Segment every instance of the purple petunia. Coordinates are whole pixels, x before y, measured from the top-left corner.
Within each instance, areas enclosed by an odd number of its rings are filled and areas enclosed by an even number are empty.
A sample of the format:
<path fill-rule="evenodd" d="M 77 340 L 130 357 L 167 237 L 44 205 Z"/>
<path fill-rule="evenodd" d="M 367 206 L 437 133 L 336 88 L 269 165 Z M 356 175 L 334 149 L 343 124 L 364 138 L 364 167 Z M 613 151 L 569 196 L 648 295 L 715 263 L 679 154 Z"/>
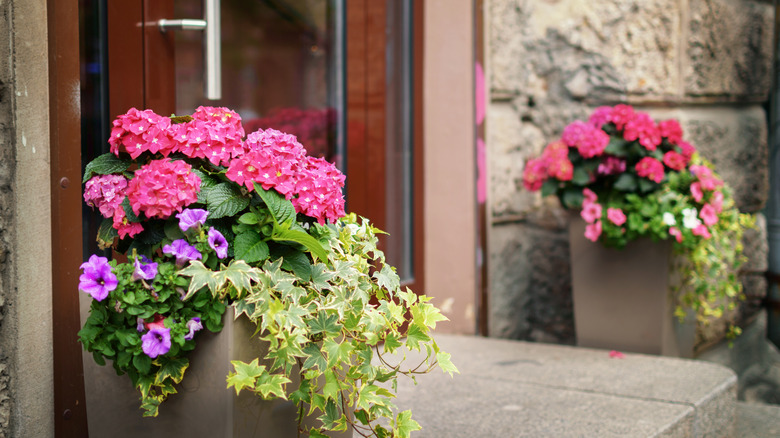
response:
<path fill-rule="evenodd" d="M 212 227 L 208 230 L 208 243 L 212 249 L 216 252 L 217 256 L 221 259 L 227 257 L 228 243 L 223 235 L 219 231 Z"/>
<path fill-rule="evenodd" d="M 193 260 L 199 260 L 202 258 L 202 254 L 197 250 L 195 246 L 189 245 L 185 239 L 179 239 L 174 241 L 169 245 L 165 245 L 163 248 L 163 252 L 168 255 L 172 255 L 176 257 L 176 266 L 181 267 L 187 262 Z"/>
<path fill-rule="evenodd" d="M 79 290 L 89 294 L 97 301 L 101 301 L 105 299 L 111 291 L 115 290 L 118 284 L 117 278 L 112 271 L 107 258 L 98 256 L 93 254 L 87 262 L 83 263 L 80 267 L 83 271 L 82 275 L 79 278 Z"/>
<path fill-rule="evenodd" d="M 187 335 L 183 336 L 185 340 L 193 340 L 195 332 L 200 331 L 203 327 L 201 320 L 202 319 L 198 317 L 194 317 L 188 321 L 186 325 L 189 331 Z"/>
<path fill-rule="evenodd" d="M 205 224 L 206 219 L 208 215 L 208 211 L 201 209 L 185 209 L 180 213 L 175 216 L 180 220 L 179 225 L 180 229 L 185 232 L 192 228 L 196 228 L 201 226 Z"/>
<path fill-rule="evenodd" d="M 146 334 L 141 337 L 142 341 L 142 351 L 151 358 L 155 358 L 158 356 L 166 354 L 171 349 L 171 343 L 170 328 L 153 327 Z"/>
<path fill-rule="evenodd" d="M 157 274 L 158 263 L 152 261 L 145 256 L 141 255 L 140 260 L 137 256 L 134 263 L 134 271 L 132 275 L 133 281 L 144 280 L 153 280 Z"/>

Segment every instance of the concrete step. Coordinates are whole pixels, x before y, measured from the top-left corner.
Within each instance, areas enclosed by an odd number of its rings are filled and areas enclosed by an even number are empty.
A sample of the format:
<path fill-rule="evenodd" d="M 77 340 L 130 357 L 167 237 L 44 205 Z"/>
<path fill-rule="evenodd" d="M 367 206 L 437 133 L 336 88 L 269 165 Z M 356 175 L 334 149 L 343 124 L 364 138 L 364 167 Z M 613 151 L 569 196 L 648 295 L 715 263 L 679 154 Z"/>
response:
<path fill-rule="evenodd" d="M 731 437 L 734 431 L 737 378 L 732 370 L 719 365 L 698 361 L 626 353 L 622 358 L 612 357 L 608 351 L 475 337 L 436 335 L 436 340 L 442 349 L 452 354 L 452 359 L 461 373 L 452 378 L 438 371 L 419 377 L 416 387 L 409 379 L 399 379 L 397 406 L 401 410 L 412 409 L 414 417 L 424 428 L 415 437 L 637 437 Z"/>
<path fill-rule="evenodd" d="M 738 402 L 736 410 L 737 416 L 734 438 L 775 438 L 780 437 L 780 406 L 776 405 L 748 403 L 744 402 Z"/>

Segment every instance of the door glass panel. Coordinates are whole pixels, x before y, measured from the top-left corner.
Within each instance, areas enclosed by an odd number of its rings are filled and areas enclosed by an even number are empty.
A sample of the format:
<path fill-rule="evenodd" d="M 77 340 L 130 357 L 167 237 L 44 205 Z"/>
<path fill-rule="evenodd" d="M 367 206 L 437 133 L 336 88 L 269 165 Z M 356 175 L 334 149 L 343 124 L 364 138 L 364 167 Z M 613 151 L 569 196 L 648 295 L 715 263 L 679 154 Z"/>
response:
<path fill-rule="evenodd" d="M 343 89 L 343 0 L 221 0 L 222 66 L 222 99 L 218 101 L 205 100 L 203 90 L 203 54 L 202 33 L 195 31 L 176 32 L 176 114 L 191 114 L 200 105 L 229 107 L 241 115 L 246 132 L 270 128 L 296 135 L 310 155 L 327 158 L 345 172 L 343 145 L 344 96 Z M 202 2 L 198 0 L 176 0 L 175 18 L 202 18 Z"/>

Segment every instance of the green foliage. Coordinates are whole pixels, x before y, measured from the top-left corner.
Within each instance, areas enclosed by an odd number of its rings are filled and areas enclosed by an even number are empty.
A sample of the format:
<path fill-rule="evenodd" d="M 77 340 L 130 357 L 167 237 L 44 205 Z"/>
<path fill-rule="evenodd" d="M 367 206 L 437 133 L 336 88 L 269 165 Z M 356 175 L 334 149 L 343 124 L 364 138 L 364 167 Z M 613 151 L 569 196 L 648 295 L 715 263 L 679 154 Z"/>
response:
<path fill-rule="evenodd" d="M 86 183 L 93 175 L 105 175 L 117 173 L 121 173 L 128 169 L 132 165 L 132 160 L 120 158 L 111 153 L 107 153 L 99 156 L 86 165 L 82 183 Z"/>

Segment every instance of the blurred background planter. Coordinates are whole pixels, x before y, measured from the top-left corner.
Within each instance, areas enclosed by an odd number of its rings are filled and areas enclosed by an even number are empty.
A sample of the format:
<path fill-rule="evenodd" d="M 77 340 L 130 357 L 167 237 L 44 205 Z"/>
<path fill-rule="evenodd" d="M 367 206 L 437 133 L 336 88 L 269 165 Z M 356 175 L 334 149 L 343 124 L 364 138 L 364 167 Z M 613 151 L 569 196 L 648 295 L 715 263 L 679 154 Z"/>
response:
<path fill-rule="evenodd" d="M 265 355 L 267 347 L 255 337 L 250 337 L 254 332 L 254 325 L 243 316 L 237 320 L 233 320 L 233 311 L 230 306 L 225 314 L 225 325 L 220 333 L 214 334 L 205 330 L 198 334 L 196 348 L 190 356 L 190 364 L 176 394 L 172 394 L 159 408 L 159 417 L 144 418 L 140 406 L 140 393 L 134 389 L 127 375 L 117 376 L 111 364 L 100 366 L 95 363 L 90 353 L 84 352 L 83 360 L 88 422 L 90 436 L 121 438 L 222 437 L 247 438 L 278 438 L 297 437 L 297 407 L 291 402 L 283 400 L 265 401 L 247 390 L 237 396 L 234 389 L 227 389 L 226 377 L 232 369 L 231 360 L 251 360 Z M 91 298 L 85 294 L 79 294 L 82 301 L 82 320 L 86 318 Z M 307 418 L 305 423 L 315 425 L 320 424 L 315 418 Z M 351 437 L 351 430 L 338 436 Z M 291 385 L 299 384 L 296 380 Z"/>
<path fill-rule="evenodd" d="M 570 219 L 569 234 L 575 328 L 578 346 L 641 353 L 693 358 L 696 324 L 692 311 L 682 324 L 674 314 L 676 304 L 674 287 L 679 277 L 673 266 L 672 243 L 668 241 L 655 242 L 649 239 L 642 239 L 631 242 L 623 249 L 606 248 L 601 243 L 592 242 L 584 237 L 585 223 L 579 216 Z"/>

